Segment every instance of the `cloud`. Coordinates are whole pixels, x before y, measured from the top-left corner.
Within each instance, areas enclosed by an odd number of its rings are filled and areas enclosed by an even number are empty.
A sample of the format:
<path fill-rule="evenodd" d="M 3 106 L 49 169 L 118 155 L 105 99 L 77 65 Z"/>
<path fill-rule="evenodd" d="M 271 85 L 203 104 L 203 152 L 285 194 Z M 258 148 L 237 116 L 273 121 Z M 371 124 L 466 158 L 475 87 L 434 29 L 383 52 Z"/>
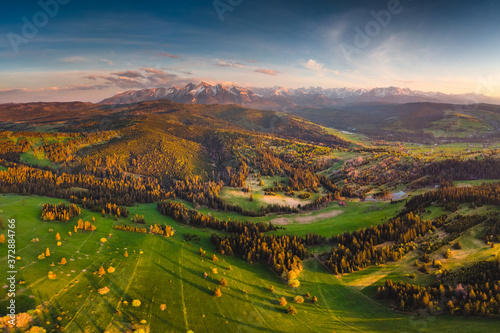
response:
<path fill-rule="evenodd" d="M 143 88 L 143 84 L 139 81 L 135 79 L 126 77 L 122 77 L 106 76 L 108 77 L 103 77 L 108 84 L 112 84 L 120 88 L 124 89 L 128 89 Z"/>
<path fill-rule="evenodd" d="M 96 75 L 89 75 L 82 78 L 84 78 L 91 79 L 89 80 L 94 80 L 94 81 L 98 78 L 100 77 Z"/>
<path fill-rule="evenodd" d="M 106 75 L 89 75 L 84 78 L 95 81 L 98 80 L 104 80 L 105 85 L 109 85 L 118 87 L 122 89 L 143 89 L 155 87 L 168 86 L 174 85 L 177 83 L 184 83 L 187 81 L 179 78 L 177 74 L 168 73 L 162 70 L 148 67 L 143 67 L 137 70 L 130 70 L 121 72 L 117 72 Z"/>
<path fill-rule="evenodd" d="M 64 87 L 59 87 L 37 88 L 24 88 L 4 89 L 0 89 L 0 94 L 5 95 L 23 93 L 34 93 L 38 92 L 57 91 L 71 91 L 94 90 L 100 90 L 105 89 L 110 87 L 107 85 L 87 85 L 75 84 L 70 86 Z"/>
<path fill-rule="evenodd" d="M 58 90 L 100 90 L 105 89 L 110 87 L 107 85 L 89 85 L 75 84 Z"/>
<path fill-rule="evenodd" d="M 86 62 L 89 60 L 85 57 L 79 56 L 75 56 L 71 57 L 66 57 L 61 59 L 62 62 L 69 63 L 81 63 Z"/>
<path fill-rule="evenodd" d="M 246 67 L 246 65 L 242 63 L 231 61 L 227 61 L 219 59 L 215 59 L 215 65 L 221 67 L 226 67 L 241 68 Z"/>
<path fill-rule="evenodd" d="M 306 63 L 303 64 L 304 67 L 308 69 L 312 70 L 318 73 L 332 73 L 336 75 L 342 75 L 339 71 L 335 70 L 331 70 L 327 68 L 326 68 L 324 64 L 320 63 L 313 59 L 309 59 Z"/>
<path fill-rule="evenodd" d="M 312 59 L 309 59 L 303 66 L 314 71 L 321 72 L 325 70 L 324 65 L 324 64 L 318 62 Z"/>
<path fill-rule="evenodd" d="M 166 53 L 160 53 L 159 55 L 175 59 L 178 59 L 179 57 L 178 55 L 174 55 Z"/>
<path fill-rule="evenodd" d="M 110 75 L 113 75 L 124 78 L 140 78 L 144 76 L 139 72 L 137 71 L 126 71 L 124 72 L 113 73 Z"/>
<path fill-rule="evenodd" d="M 276 70 L 268 69 L 256 69 L 254 72 L 260 73 L 273 76 L 277 76 L 280 72 Z"/>
<path fill-rule="evenodd" d="M 113 66 L 113 61 L 103 58 L 102 58 L 98 60 L 105 63 L 106 63 L 111 66 L 112 64 Z"/>
<path fill-rule="evenodd" d="M 141 69 L 148 73 L 153 74 L 161 74 L 166 73 L 161 70 L 152 68 L 144 67 Z"/>

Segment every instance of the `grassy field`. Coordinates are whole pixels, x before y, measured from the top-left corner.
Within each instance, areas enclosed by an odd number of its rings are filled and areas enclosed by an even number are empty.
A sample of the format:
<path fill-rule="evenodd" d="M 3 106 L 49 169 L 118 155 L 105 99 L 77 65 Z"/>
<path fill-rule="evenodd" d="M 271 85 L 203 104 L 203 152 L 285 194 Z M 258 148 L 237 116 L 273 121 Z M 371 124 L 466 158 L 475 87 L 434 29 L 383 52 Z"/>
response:
<path fill-rule="evenodd" d="M 118 332 L 141 329 L 152 332 L 292 332 L 402 332 L 446 332 L 452 324 L 455 332 L 494 331 L 499 321 L 483 319 L 479 320 L 445 317 L 416 317 L 396 313 L 369 297 L 352 280 L 338 278 L 330 274 L 314 259 L 304 262 L 305 270 L 300 276 L 301 286 L 295 290 L 288 287 L 264 265 L 250 265 L 239 258 L 219 256 L 219 261 L 212 262 L 213 248 L 209 240 L 211 232 L 180 225 L 158 213 L 153 203 L 129 208 L 130 213 L 144 215 L 148 223 L 167 223 L 176 229 L 176 234 L 171 238 L 113 230 L 114 220 L 83 209 L 83 220 L 96 216 L 97 231 L 90 233 L 79 232 L 70 236 L 66 233 L 73 230 L 74 219 L 65 224 L 57 222 L 42 222 L 39 217 L 43 203 L 57 203 L 61 200 L 40 197 L 0 196 L 0 208 L 4 221 L 15 217 L 17 226 L 17 254 L 23 258 L 18 262 L 18 279 L 27 282 L 18 286 L 18 309 L 24 311 L 38 307 L 41 312 L 41 325 L 52 331 L 83 332 Z M 318 297 L 317 306 L 307 300 L 302 304 L 293 304 L 292 298 L 307 292 Z M 298 314 L 294 316 L 286 314 L 286 308 L 278 305 L 278 299 L 283 296 L 298 309 Z M 228 281 L 228 286 L 222 288 L 222 298 L 213 298 L 213 292 L 222 276 Z M 94 273 L 101 265 L 105 268 L 114 267 L 116 271 L 100 277 Z M 346 208 L 362 217 L 364 207 L 353 204 Z M 184 235 L 188 232 L 199 236 L 199 241 L 184 242 Z M 42 261 L 36 258 L 48 247 L 53 255 Z M 0 291 L 1 308 L 5 309 L 5 288 Z M 61 233 L 62 245 L 58 247 L 54 237 L 57 232 Z M 48 280 L 47 275 L 50 270 L 57 274 L 56 280 Z M 103 296 L 96 291 L 107 286 L 111 290 Z M 1 263 L 6 264 L 5 253 L 7 249 L 3 246 Z M 199 253 L 200 246 L 208 252 L 202 259 Z M 64 257 L 68 263 L 64 266 L 57 263 Z M 140 300 L 141 306 L 132 306 L 133 300 Z M 38 243 L 29 242 L 34 237 L 40 238 Z M 274 294 L 269 291 L 271 284 L 276 288 Z M 109 240 L 103 244 L 100 240 L 103 236 Z M 5 279 L 6 273 L 3 269 L 0 278 Z M 207 279 L 203 278 L 203 272 L 209 273 Z M 117 223 L 131 223 L 123 219 Z M 215 275 L 210 268 L 218 268 Z M 389 212 L 377 210 L 381 215 Z M 166 304 L 165 311 L 159 307 Z M 123 256 L 126 250 L 130 256 Z"/>
<path fill-rule="evenodd" d="M 35 166 L 42 167 L 48 167 L 55 168 L 58 166 L 46 158 L 45 154 L 41 152 L 37 153 L 31 152 L 33 151 L 28 151 L 28 152 L 21 154 L 21 158 L 20 158 L 22 162 Z"/>
<path fill-rule="evenodd" d="M 310 193 L 311 197 L 308 199 L 301 199 L 297 196 L 307 191 L 296 191 L 293 197 L 286 196 L 284 193 L 275 193 L 276 195 L 272 196 L 264 194 L 264 189 L 275 186 L 275 182 L 278 182 L 280 185 L 287 186 L 288 181 L 288 177 L 272 176 L 262 176 L 261 179 L 263 183 L 261 187 L 255 175 L 250 175 L 246 181 L 246 186 L 252 190 L 252 193 L 242 191 L 241 188 L 236 188 L 227 186 L 223 188 L 220 194 L 221 198 L 238 205 L 247 210 L 260 211 L 261 207 L 265 207 L 271 204 L 287 205 L 296 207 L 299 204 L 306 204 L 311 202 L 321 196 L 321 193 Z M 253 195 L 253 201 L 250 201 L 250 196 Z"/>
<path fill-rule="evenodd" d="M 403 203 L 391 204 L 387 201 L 373 202 L 360 202 L 353 201 L 347 203 L 347 207 L 342 207 L 336 202 L 330 203 L 328 207 L 319 211 L 306 212 L 299 214 L 269 215 L 262 217 L 253 218 L 230 212 L 215 211 L 202 207 L 197 210 L 204 214 L 210 214 L 215 217 L 222 220 L 230 219 L 234 221 L 271 222 L 276 223 L 276 220 L 288 219 L 290 223 L 278 225 L 286 229 L 281 229 L 275 232 L 277 234 L 285 234 L 290 233 L 302 236 L 312 232 L 325 236 L 337 235 L 346 231 L 352 231 L 362 228 L 383 223 L 387 221 L 386 216 L 395 216 L 403 206 Z M 194 208 L 191 204 L 181 200 L 175 199 L 192 209 Z M 335 216 L 329 217 L 321 217 L 336 211 Z M 308 218 L 309 222 L 298 222 L 304 218 Z"/>
<path fill-rule="evenodd" d="M 434 137 L 439 138 L 457 137 L 464 138 L 486 132 L 492 130 L 492 127 L 488 123 L 477 118 L 452 111 L 446 111 L 443 119 L 432 123 L 432 124 L 429 128 L 424 130 L 425 133 L 431 133 Z"/>

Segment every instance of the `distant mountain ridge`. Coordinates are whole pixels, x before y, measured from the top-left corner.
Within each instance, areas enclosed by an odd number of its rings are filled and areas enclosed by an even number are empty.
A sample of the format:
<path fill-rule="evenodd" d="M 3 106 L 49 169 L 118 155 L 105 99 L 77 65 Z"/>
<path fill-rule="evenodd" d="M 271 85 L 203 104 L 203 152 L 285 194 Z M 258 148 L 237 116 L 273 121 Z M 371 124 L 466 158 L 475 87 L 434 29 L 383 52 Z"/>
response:
<path fill-rule="evenodd" d="M 275 87 L 263 88 L 251 87 L 247 88 L 235 85 L 210 84 L 206 82 L 202 82 L 198 85 L 190 83 L 183 87 L 158 88 L 139 90 L 132 90 L 121 93 L 101 101 L 100 104 L 128 104 L 140 102 L 167 99 L 180 103 L 193 104 L 237 104 L 248 108 L 278 110 L 284 111 L 291 109 L 306 107 L 325 108 L 340 105 L 356 103 L 394 103 L 398 104 L 424 102 L 462 104 L 485 103 L 499 103 L 499 100 L 486 96 L 472 93 L 466 94 L 446 94 L 438 92 L 427 92 L 412 90 L 408 88 L 389 87 L 368 89 L 338 88 L 326 88 L 317 87 L 290 89 L 282 87 Z"/>

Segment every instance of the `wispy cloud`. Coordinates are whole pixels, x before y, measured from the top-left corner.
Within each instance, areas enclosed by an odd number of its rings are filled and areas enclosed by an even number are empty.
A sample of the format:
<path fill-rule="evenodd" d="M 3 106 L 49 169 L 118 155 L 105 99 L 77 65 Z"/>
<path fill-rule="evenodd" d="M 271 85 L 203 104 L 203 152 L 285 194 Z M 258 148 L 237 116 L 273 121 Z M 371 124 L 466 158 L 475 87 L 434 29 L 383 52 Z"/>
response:
<path fill-rule="evenodd" d="M 143 76 L 140 72 L 136 71 L 124 71 L 126 72 L 120 72 L 110 74 L 113 75 L 120 77 L 131 78 L 142 78 Z"/>
<path fill-rule="evenodd" d="M 111 66 L 113 65 L 113 61 L 103 58 L 99 59 L 99 61 L 106 63 Z"/>
<path fill-rule="evenodd" d="M 187 82 L 186 79 L 179 78 L 177 74 L 168 73 L 162 70 L 148 67 L 143 67 L 137 70 L 131 70 L 106 74 L 95 75 L 95 74 L 86 76 L 85 78 L 93 81 L 100 80 L 104 80 L 105 84 L 115 86 L 122 89 L 142 89 L 155 87 L 168 86 Z"/>
<path fill-rule="evenodd" d="M 168 57 L 170 58 L 177 59 L 180 57 L 178 55 L 174 55 L 166 53 L 161 53 L 158 55 Z"/>
<path fill-rule="evenodd" d="M 280 72 L 276 70 L 270 69 L 256 69 L 254 72 L 260 73 L 273 76 L 277 76 Z"/>
<path fill-rule="evenodd" d="M 87 85 L 75 84 L 70 86 L 64 87 L 59 87 L 37 88 L 26 88 L 4 89 L 0 89 L 0 94 L 5 95 L 21 93 L 28 93 L 45 92 L 68 91 L 75 91 L 96 90 L 100 90 L 105 89 L 110 87 L 107 85 Z"/>
<path fill-rule="evenodd" d="M 247 67 L 246 65 L 240 62 L 228 61 L 223 60 L 219 59 L 215 59 L 215 65 L 221 67 L 227 67 L 240 68 Z"/>
<path fill-rule="evenodd" d="M 326 73 L 332 73 L 338 75 L 340 75 L 339 71 L 335 70 L 328 69 L 323 63 L 318 62 L 314 59 L 310 59 L 305 63 L 302 65 L 306 68 L 309 69 L 321 74 Z"/>

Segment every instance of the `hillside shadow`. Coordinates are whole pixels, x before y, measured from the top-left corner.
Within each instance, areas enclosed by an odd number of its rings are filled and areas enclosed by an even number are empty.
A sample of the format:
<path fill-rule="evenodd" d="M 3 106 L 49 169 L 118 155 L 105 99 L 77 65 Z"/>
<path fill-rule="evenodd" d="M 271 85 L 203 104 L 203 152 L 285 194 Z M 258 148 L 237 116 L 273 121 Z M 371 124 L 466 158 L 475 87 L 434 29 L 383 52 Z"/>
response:
<path fill-rule="evenodd" d="M 230 321 L 237 325 L 238 326 L 243 328 L 245 327 L 249 329 L 249 332 L 253 332 L 257 331 L 262 332 L 272 332 L 285 333 L 285 331 L 280 330 L 276 330 L 252 324 L 238 320 L 230 318 L 223 317 L 222 315 L 217 314 L 214 316 L 221 318 L 221 320 Z M 244 329 L 243 332 L 245 332 Z"/>
<path fill-rule="evenodd" d="M 180 281 L 189 285 L 208 295 L 212 295 L 214 291 L 210 291 L 209 289 L 206 289 L 182 277 L 174 272 L 169 271 L 165 268 L 157 263 L 154 264 L 159 267 L 161 269 Z M 170 261 L 173 263 L 176 263 L 172 261 Z"/>

